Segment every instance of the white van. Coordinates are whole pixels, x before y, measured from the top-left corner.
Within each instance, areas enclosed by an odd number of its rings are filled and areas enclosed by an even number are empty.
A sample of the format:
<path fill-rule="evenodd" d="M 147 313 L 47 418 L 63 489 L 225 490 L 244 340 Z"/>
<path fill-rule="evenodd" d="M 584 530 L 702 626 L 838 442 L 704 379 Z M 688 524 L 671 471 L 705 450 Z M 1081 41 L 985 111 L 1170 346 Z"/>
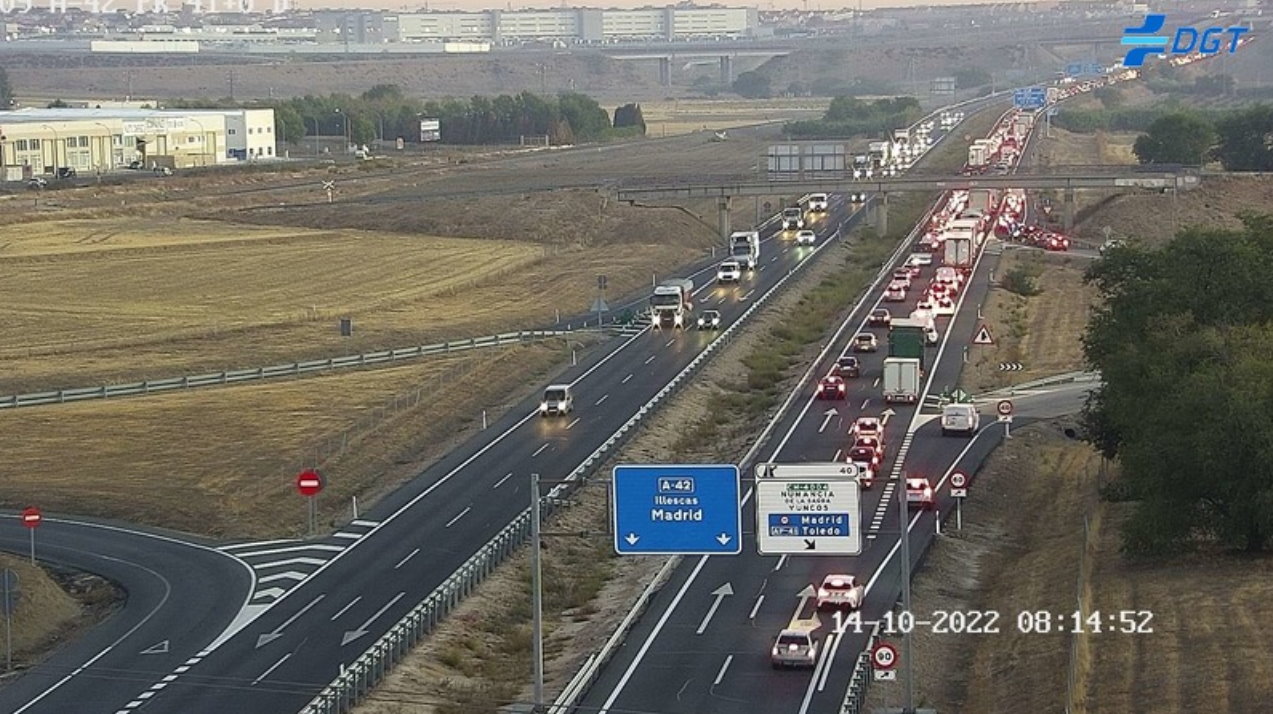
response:
<path fill-rule="evenodd" d="M 540 405 L 540 416 L 565 415 L 573 411 L 573 390 L 569 384 L 555 384 L 547 387 Z"/>
<path fill-rule="evenodd" d="M 943 437 L 953 434 L 964 434 L 970 436 L 975 435 L 979 428 L 979 414 L 973 404 L 960 403 L 947 405 L 943 408 L 941 420 L 941 429 Z"/>

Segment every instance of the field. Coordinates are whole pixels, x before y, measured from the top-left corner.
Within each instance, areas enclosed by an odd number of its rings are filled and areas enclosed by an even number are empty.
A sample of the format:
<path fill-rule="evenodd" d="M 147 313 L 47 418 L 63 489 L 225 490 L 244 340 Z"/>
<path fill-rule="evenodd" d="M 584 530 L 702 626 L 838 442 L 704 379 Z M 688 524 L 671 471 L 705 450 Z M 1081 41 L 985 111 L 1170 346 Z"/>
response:
<path fill-rule="evenodd" d="M 829 100 L 817 98 L 794 100 L 736 100 L 683 99 L 671 102 L 663 101 L 645 102 L 641 104 L 643 116 L 646 122 L 648 137 L 659 137 L 703 131 L 713 131 L 745 125 L 788 121 L 796 119 L 820 118 L 829 106 Z"/>
<path fill-rule="evenodd" d="M 1150 245 L 1163 243 L 1178 231 L 1191 226 L 1234 229 L 1242 227 L 1235 215 L 1242 211 L 1268 212 L 1273 204 L 1273 178 L 1261 175 L 1206 177 L 1199 188 L 1173 196 L 1148 193 L 1127 194 L 1113 198 L 1093 212 L 1078 224 L 1076 233 L 1081 239 L 1103 240 L 1107 227 L 1112 237 L 1140 241 Z"/>
<path fill-rule="evenodd" d="M 321 504 L 323 523 L 344 516 L 351 495 L 368 503 L 479 428 L 483 408 L 496 414 L 527 393 L 570 353 L 562 342 L 554 341 L 434 359 L 406 366 L 230 387 L 165 393 L 144 398 L 88 402 L 0 413 L 0 450 L 8 456 L 0 466 L 0 481 L 6 485 L 0 504 L 16 508 L 38 499 L 48 511 L 117 518 L 220 537 L 279 537 L 296 535 L 302 525 L 291 478 L 304 466 L 321 465 L 331 476 Z M 291 511 L 299 515 L 294 523 L 278 516 Z M 455 407 L 438 411 L 439 401 Z"/>
<path fill-rule="evenodd" d="M 1273 614 L 1273 560 L 1209 552 L 1171 563 L 1131 560 L 1120 554 L 1119 527 L 1127 505 L 1100 503 L 1095 490 L 1102 477 L 1100 457 L 1084 445 L 1065 438 L 1054 425 L 1041 425 L 1015 431 L 1013 440 L 996 452 L 971 485 L 973 496 L 964 507 L 962 532 L 949 523 L 915 582 L 913 607 L 918 614 L 940 609 L 993 610 L 1000 613 L 1000 635 L 920 635 L 915 638 L 919 701 L 940 711 L 1062 711 L 1072 684 L 1074 712 L 1150 711 L 1165 714 L 1184 714 L 1209 710 L 1253 714 L 1264 711 L 1273 692 L 1273 644 L 1262 623 Z M 1055 613 L 1073 612 L 1081 592 L 1084 612 L 1152 611 L 1152 633 L 1125 634 L 1106 628 L 1102 633 L 1076 636 L 1066 632 L 1028 633 L 1017 629 L 1018 613 L 1044 610 Z M 898 698 L 898 686 L 873 685 L 870 697 L 875 703 Z"/>

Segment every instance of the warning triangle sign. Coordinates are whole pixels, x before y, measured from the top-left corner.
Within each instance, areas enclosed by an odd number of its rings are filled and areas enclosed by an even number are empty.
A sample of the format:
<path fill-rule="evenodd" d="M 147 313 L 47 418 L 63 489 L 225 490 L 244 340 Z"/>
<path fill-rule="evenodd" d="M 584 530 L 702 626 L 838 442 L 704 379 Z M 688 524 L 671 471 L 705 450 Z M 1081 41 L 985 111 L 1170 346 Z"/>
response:
<path fill-rule="evenodd" d="M 973 344 L 984 345 L 990 345 L 994 344 L 994 340 L 987 326 L 983 324 L 973 338 Z"/>

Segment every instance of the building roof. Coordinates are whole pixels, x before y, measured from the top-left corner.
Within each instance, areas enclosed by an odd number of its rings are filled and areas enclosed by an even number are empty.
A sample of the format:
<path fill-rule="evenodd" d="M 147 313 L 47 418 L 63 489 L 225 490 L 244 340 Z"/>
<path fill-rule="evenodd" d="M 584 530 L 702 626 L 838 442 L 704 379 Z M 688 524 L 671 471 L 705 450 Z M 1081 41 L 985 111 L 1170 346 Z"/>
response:
<path fill-rule="evenodd" d="M 24 108 L 12 111 L 0 112 L 0 125 L 9 124 L 60 121 L 78 121 L 108 119 L 115 120 L 142 120 L 150 118 L 204 116 L 222 116 L 235 115 L 248 110 L 240 109 L 217 110 L 213 109 L 166 110 L 114 108 Z"/>

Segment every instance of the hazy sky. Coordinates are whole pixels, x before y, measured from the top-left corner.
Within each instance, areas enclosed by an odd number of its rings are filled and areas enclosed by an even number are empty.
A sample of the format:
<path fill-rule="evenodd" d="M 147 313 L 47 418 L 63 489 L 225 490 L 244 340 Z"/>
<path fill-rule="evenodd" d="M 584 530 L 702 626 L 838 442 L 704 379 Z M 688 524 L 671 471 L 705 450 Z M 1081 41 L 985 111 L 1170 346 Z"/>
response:
<path fill-rule="evenodd" d="M 427 4 L 421 0 L 411 0 L 405 3 L 401 0 L 292 0 L 294 6 L 307 9 L 322 8 L 352 8 L 356 7 L 404 10 L 423 9 Z M 662 6 L 669 3 L 647 0 L 599 0 L 595 2 L 583 3 L 576 2 L 566 3 L 550 0 L 516 0 L 510 4 L 513 9 L 576 6 L 628 8 L 650 6 Z M 508 9 L 509 3 L 496 0 L 429 0 L 427 7 L 433 10 L 463 10 Z M 973 0 L 925 0 L 921 2 L 909 2 L 905 0 L 863 0 L 862 6 L 866 8 L 918 5 L 947 5 L 968 4 Z M 761 2 L 730 2 L 726 0 L 717 0 L 718 4 L 729 6 L 754 6 L 764 9 L 798 9 L 806 6 L 801 0 L 765 0 Z M 807 9 L 835 10 L 857 7 L 857 2 L 828 2 L 816 0 L 808 0 Z"/>

